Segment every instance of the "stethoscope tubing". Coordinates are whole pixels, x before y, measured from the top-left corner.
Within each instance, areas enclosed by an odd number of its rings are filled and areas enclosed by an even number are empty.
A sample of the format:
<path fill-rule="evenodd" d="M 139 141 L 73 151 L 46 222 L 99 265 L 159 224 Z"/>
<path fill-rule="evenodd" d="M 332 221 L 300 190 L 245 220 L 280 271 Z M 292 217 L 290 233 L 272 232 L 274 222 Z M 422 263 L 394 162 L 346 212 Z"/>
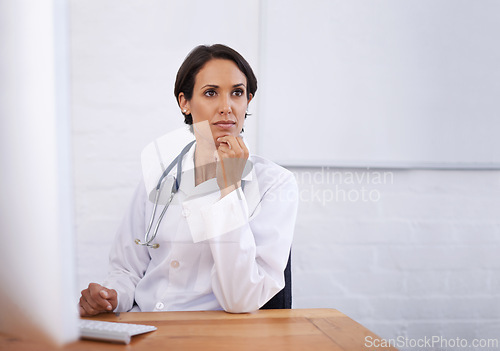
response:
<path fill-rule="evenodd" d="M 151 243 L 156 237 L 162 219 L 179 188 L 181 180 L 182 168 L 182 161 L 184 156 L 195 142 L 195 140 L 185 146 L 178 156 L 174 159 L 164 171 L 160 177 L 157 184 L 154 204 L 150 220 L 144 238 L 144 242 L 142 242 L 138 239 L 134 240 L 136 244 L 153 248 L 159 248 L 159 243 L 153 244 Z M 152 236 L 149 236 L 155 219 L 159 199 L 165 179 L 168 175 L 175 165 L 177 165 L 177 175 L 171 189 L 169 198 L 156 223 Z"/>

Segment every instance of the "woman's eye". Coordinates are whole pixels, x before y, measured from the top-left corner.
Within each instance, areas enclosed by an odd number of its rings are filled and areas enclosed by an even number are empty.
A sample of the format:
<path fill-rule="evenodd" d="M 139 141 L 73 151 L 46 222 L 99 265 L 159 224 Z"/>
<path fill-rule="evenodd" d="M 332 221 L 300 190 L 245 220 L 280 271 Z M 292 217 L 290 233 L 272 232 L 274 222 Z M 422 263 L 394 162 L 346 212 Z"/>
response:
<path fill-rule="evenodd" d="M 207 90 L 205 93 L 206 96 L 211 97 L 215 96 L 216 94 L 217 93 L 213 90 Z"/>
<path fill-rule="evenodd" d="M 237 89 L 239 90 L 235 90 L 233 93 L 233 95 L 238 96 L 242 96 L 243 94 L 243 90 Z"/>

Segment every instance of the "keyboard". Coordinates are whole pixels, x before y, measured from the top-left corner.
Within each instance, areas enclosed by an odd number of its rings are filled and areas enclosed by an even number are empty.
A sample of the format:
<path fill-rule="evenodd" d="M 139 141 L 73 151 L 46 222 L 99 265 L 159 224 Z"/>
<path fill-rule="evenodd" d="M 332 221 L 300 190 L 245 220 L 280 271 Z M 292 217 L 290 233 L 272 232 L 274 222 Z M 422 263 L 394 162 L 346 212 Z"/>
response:
<path fill-rule="evenodd" d="M 109 322 L 94 320 L 86 320 L 80 319 L 79 322 L 80 335 L 82 339 L 88 339 L 111 342 L 127 344 L 130 343 L 131 337 L 137 335 L 153 331 L 157 329 L 155 326 L 124 323 Z"/>

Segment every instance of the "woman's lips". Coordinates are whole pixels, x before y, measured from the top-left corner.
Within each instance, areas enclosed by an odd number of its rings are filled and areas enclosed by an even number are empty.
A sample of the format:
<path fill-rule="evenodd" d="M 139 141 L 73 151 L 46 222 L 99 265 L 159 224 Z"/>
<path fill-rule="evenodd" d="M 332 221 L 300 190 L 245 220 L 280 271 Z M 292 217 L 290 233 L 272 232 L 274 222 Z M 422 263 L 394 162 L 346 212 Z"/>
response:
<path fill-rule="evenodd" d="M 216 122 L 215 125 L 220 128 L 223 129 L 229 129 L 235 125 L 235 122 L 229 121 L 222 121 L 220 122 Z"/>

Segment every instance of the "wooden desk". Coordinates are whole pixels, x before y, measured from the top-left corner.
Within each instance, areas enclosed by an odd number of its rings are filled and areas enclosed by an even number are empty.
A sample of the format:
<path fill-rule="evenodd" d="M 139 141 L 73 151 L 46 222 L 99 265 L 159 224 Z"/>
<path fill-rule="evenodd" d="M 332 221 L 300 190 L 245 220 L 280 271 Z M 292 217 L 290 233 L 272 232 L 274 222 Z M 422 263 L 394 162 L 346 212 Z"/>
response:
<path fill-rule="evenodd" d="M 162 350 L 199 350 L 208 351 L 269 350 L 276 351 L 311 350 L 315 351 L 326 350 L 366 351 L 375 349 L 365 347 L 365 337 L 377 338 L 377 336 L 339 311 L 332 309 L 293 309 L 291 310 L 263 310 L 248 314 L 231 314 L 221 311 L 179 312 L 162 312 L 107 314 L 96 316 L 94 319 L 118 322 L 129 322 L 139 324 L 148 324 L 156 326 L 158 330 L 150 333 L 133 337 L 129 345 L 114 344 L 84 340 L 64 346 L 63 350 L 79 351 L 88 350 L 145 350 L 149 351 Z M 54 349 L 37 343 L 21 340 L 0 334 L 0 350 L 18 351 L 33 350 L 46 351 Z"/>

